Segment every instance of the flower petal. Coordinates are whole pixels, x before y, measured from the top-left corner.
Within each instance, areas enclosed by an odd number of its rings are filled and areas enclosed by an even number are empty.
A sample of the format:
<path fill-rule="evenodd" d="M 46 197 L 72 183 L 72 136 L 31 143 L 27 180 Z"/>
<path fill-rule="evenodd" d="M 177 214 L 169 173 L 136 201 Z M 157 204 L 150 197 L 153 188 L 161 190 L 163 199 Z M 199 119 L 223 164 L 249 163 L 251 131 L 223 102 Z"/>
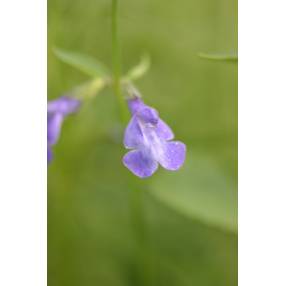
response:
<path fill-rule="evenodd" d="M 136 98 L 132 98 L 128 100 L 129 111 L 130 110 L 132 114 L 133 115 L 139 110 L 144 107 L 145 107 L 145 105 L 142 100 L 138 97 L 134 97 Z"/>
<path fill-rule="evenodd" d="M 135 114 L 131 119 L 126 129 L 125 128 L 124 141 L 124 146 L 127 148 L 136 148 L 141 145 L 143 144 L 143 135 L 137 120 L 137 116 Z"/>
<path fill-rule="evenodd" d="M 156 132 L 159 138 L 166 140 L 172 140 L 174 137 L 174 135 L 171 129 L 163 120 L 159 119 L 158 123 L 157 124 Z"/>
<path fill-rule="evenodd" d="M 76 112 L 80 105 L 80 101 L 71 97 L 65 96 L 63 96 L 55 100 L 51 101 L 48 102 L 48 113 L 58 113 L 56 112 L 62 113 L 66 115 L 71 113 Z"/>
<path fill-rule="evenodd" d="M 47 162 L 49 163 L 53 158 L 53 156 L 52 151 L 50 146 L 48 146 L 47 149 Z"/>
<path fill-rule="evenodd" d="M 140 119 L 145 123 L 157 124 L 159 117 L 158 113 L 155 109 L 151 107 L 146 105 L 140 98 L 136 97 L 128 100 L 128 105 L 130 110 L 132 114 L 133 115 L 137 114 Z"/>
<path fill-rule="evenodd" d="M 164 153 L 160 156 L 159 161 L 159 162 L 163 168 L 170 170 L 178 170 L 183 164 L 185 160 L 186 152 L 186 145 L 178 141 L 174 141 L 172 142 L 166 142 L 165 146 L 164 147 Z"/>
<path fill-rule="evenodd" d="M 54 113 L 56 114 L 48 114 L 47 125 L 47 140 L 49 145 L 54 145 L 57 141 L 59 137 L 64 116 L 63 115 L 59 113 Z"/>
<path fill-rule="evenodd" d="M 144 124 L 148 124 L 155 125 L 157 124 L 159 119 L 159 115 L 157 111 L 153 108 L 146 106 L 142 108 L 137 112 L 137 115 Z"/>
<path fill-rule="evenodd" d="M 153 157 L 143 151 L 139 150 L 135 150 L 128 152 L 123 158 L 123 164 L 133 173 L 137 176 L 141 178 L 145 178 L 150 176 L 156 171 L 158 167 L 158 163 L 153 158 Z"/>

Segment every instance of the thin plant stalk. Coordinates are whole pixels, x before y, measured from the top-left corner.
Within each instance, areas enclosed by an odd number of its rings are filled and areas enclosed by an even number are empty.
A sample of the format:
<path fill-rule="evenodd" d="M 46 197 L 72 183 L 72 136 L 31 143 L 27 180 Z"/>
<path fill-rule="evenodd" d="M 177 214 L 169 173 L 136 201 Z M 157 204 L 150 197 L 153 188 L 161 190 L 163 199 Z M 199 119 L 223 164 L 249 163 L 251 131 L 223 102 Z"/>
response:
<path fill-rule="evenodd" d="M 114 92 L 118 100 L 118 101 L 120 116 L 122 123 L 126 123 L 128 118 L 126 106 L 121 90 L 121 68 L 120 53 L 120 49 L 118 33 L 118 0 L 112 0 L 111 14 L 111 18 L 112 40 L 112 52 L 113 74 L 113 86 Z"/>
<path fill-rule="evenodd" d="M 153 276 L 153 260 L 149 258 L 151 258 L 151 252 L 150 244 L 146 222 L 144 211 L 144 190 L 138 189 L 129 189 L 130 197 L 131 226 L 134 236 L 136 247 L 137 262 L 135 263 L 136 279 L 139 285 L 145 285 L 152 286 L 154 277 Z"/>
<path fill-rule="evenodd" d="M 139 254 L 139 267 L 138 271 L 139 277 L 142 283 L 148 281 L 148 274 L 147 277 L 145 272 L 146 268 L 146 250 L 146 235 L 144 221 L 144 210 L 142 204 L 143 203 L 142 196 L 138 190 L 130 190 L 130 200 L 131 222 L 134 233 L 134 237 L 136 241 L 139 252 L 136 253 Z M 121 89 L 121 70 L 120 53 L 120 49 L 118 33 L 118 0 L 112 0 L 112 51 L 113 73 L 113 86 L 114 92 L 118 100 L 120 115 L 122 123 L 126 124 L 128 117 L 127 110 L 125 100 L 122 94 Z"/>

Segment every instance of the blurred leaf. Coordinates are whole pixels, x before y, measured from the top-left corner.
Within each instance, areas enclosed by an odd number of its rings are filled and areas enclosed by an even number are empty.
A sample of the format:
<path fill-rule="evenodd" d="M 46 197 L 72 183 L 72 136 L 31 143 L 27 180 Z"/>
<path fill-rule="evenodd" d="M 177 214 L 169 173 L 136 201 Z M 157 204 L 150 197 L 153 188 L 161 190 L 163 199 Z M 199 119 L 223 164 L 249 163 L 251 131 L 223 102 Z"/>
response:
<path fill-rule="evenodd" d="M 74 93 L 78 94 L 79 98 L 83 99 L 88 98 L 92 98 L 98 95 L 101 90 L 107 85 L 107 80 L 101 77 L 102 78 L 96 78 L 88 82 L 76 87 L 74 90 Z"/>
<path fill-rule="evenodd" d="M 179 212 L 191 218 L 197 219 L 209 225 L 215 226 L 228 231 L 237 232 L 237 191 L 234 183 L 227 180 L 228 179 L 213 162 L 205 157 L 197 157 L 187 158 L 184 168 L 175 173 L 164 172 L 159 176 L 155 176 L 151 191 L 151 193 L 155 196 L 162 202 L 168 205 Z"/>
<path fill-rule="evenodd" d="M 100 62 L 96 59 L 87 55 L 76 52 L 67 51 L 62 49 L 56 48 L 54 48 L 54 52 L 57 57 L 62 61 L 67 64 L 77 69 L 90 76 L 95 77 L 105 77 L 109 75 L 108 69 Z"/>
<path fill-rule="evenodd" d="M 236 53 L 230 54 L 220 54 L 204 53 L 200 53 L 197 55 L 201 58 L 210 60 L 221 61 L 231 61 L 236 62 L 238 61 L 238 57 Z"/>
<path fill-rule="evenodd" d="M 128 72 L 124 78 L 125 80 L 132 81 L 136 80 L 142 77 L 149 69 L 151 64 L 150 57 L 146 55 L 142 56 L 142 57 L 140 62 L 130 70 Z"/>

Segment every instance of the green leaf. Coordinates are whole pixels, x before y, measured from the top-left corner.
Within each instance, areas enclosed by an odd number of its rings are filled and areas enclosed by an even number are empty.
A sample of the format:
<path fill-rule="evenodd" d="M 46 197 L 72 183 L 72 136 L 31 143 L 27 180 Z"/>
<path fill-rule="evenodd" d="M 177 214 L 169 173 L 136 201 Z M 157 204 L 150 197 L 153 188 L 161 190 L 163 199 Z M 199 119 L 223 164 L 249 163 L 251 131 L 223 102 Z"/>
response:
<path fill-rule="evenodd" d="M 155 176 L 150 193 L 160 201 L 177 211 L 188 217 L 198 220 L 211 226 L 217 227 L 224 230 L 237 233 L 237 189 L 235 183 L 230 181 L 221 171 L 217 165 L 208 158 L 201 156 L 193 157 L 188 157 L 184 167 L 180 170 L 174 173 L 163 171 L 161 175 Z"/>
<path fill-rule="evenodd" d="M 236 53 L 231 54 L 227 54 L 221 53 L 222 54 L 208 53 L 200 53 L 197 55 L 201 58 L 210 60 L 219 61 L 229 61 L 236 62 L 238 61 L 238 57 Z"/>
<path fill-rule="evenodd" d="M 87 55 L 76 52 L 67 51 L 62 49 L 56 48 L 54 48 L 54 52 L 57 57 L 62 61 L 67 64 L 73 67 L 90 76 L 95 77 L 105 77 L 109 75 L 108 69 L 100 62 L 96 59 Z"/>
<path fill-rule="evenodd" d="M 128 72 L 124 78 L 124 80 L 131 81 L 137 80 L 138 79 L 142 77 L 149 69 L 151 64 L 150 57 L 146 55 L 143 55 L 139 63 L 131 69 Z"/>

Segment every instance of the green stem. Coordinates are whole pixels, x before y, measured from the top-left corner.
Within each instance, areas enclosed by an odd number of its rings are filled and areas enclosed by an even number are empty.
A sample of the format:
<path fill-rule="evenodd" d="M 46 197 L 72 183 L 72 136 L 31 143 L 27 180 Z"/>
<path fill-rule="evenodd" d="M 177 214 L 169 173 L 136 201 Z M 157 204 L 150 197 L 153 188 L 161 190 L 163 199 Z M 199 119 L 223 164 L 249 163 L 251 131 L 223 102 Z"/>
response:
<path fill-rule="evenodd" d="M 112 51 L 113 73 L 113 86 L 114 92 L 118 99 L 119 108 L 120 116 L 122 123 L 126 123 L 127 121 L 128 116 L 124 99 L 121 92 L 121 85 L 120 81 L 121 75 L 120 52 L 120 48 L 118 34 L 118 0 L 112 0 L 112 9 L 111 13 L 112 29 Z"/>
<path fill-rule="evenodd" d="M 136 254 L 137 260 L 135 264 L 136 268 L 136 281 L 138 286 L 145 285 L 149 286 L 153 285 L 152 278 L 152 272 L 153 264 L 150 258 L 150 253 L 149 240 L 145 218 L 144 209 L 144 197 L 143 190 L 131 189 L 130 192 L 130 200 L 131 220 L 132 228 L 134 233 L 134 237 L 136 245 Z"/>
<path fill-rule="evenodd" d="M 148 282 L 148 278 L 145 273 L 147 261 L 146 255 L 146 234 L 144 224 L 144 215 L 142 203 L 142 194 L 137 190 L 131 190 L 130 199 L 131 218 L 134 231 L 134 236 L 137 244 L 138 250 L 139 259 L 138 264 L 139 280 L 142 285 L 151 285 Z M 120 48 L 118 36 L 118 0 L 112 0 L 112 51 L 113 73 L 113 84 L 114 92 L 118 99 L 118 102 L 121 119 L 123 124 L 127 123 L 128 118 L 128 114 L 125 101 L 121 92 L 121 75 L 120 52 Z"/>
<path fill-rule="evenodd" d="M 127 112 L 125 101 L 121 93 L 121 76 L 120 53 L 120 49 L 118 37 L 118 0 L 112 0 L 112 50 L 113 72 L 113 84 L 114 92 L 118 99 L 119 109 L 122 123 L 125 124 L 127 121 Z M 139 276 L 141 276 L 139 279 L 141 282 L 145 280 L 144 273 L 145 273 L 144 268 L 145 257 L 142 258 L 142 250 L 145 254 L 144 249 L 145 233 L 144 228 L 142 206 L 142 200 L 140 192 L 136 190 L 131 190 L 130 206 L 131 212 L 131 216 L 135 239 L 139 250 L 139 259 L 140 261 L 138 267 Z"/>

